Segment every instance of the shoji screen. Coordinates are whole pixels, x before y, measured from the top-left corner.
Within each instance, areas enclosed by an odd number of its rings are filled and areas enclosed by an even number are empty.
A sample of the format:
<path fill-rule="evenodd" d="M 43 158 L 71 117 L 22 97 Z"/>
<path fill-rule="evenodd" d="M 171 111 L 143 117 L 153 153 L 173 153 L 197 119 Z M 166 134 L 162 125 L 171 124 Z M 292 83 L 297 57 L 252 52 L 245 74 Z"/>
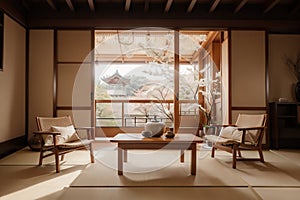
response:
<path fill-rule="evenodd" d="M 56 61 L 55 68 L 55 74 L 56 90 L 55 109 L 54 111 L 57 116 L 70 115 L 73 117 L 76 126 L 91 126 L 93 123 L 92 117 L 93 109 L 93 74 L 93 61 L 92 63 L 93 56 L 92 52 L 93 44 L 93 31 L 89 30 L 56 30 L 56 53 L 55 57 Z"/>

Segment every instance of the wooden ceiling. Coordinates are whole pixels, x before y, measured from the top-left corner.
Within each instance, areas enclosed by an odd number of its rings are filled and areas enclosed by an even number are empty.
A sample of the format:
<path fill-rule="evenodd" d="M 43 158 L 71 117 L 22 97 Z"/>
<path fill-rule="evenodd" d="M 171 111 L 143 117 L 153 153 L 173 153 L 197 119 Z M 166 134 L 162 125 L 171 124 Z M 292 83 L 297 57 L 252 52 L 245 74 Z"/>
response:
<path fill-rule="evenodd" d="M 44 27 L 119 27 L 135 27 L 143 25 L 148 26 L 156 25 L 166 27 L 200 27 L 244 28 L 248 27 L 257 28 L 266 28 L 272 30 L 289 28 L 293 31 L 300 29 L 300 0 L 1 0 L 0 6 L 2 5 L 6 6 L 11 14 L 17 16 L 29 27 L 35 28 Z"/>

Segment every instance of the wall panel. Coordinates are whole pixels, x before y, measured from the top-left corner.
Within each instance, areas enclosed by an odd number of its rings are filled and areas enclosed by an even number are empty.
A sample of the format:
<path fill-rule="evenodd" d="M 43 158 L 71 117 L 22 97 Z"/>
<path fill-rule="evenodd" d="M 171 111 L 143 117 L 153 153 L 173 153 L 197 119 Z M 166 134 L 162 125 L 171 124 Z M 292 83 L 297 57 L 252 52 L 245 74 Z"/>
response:
<path fill-rule="evenodd" d="M 266 86 L 265 88 L 266 72 L 265 74 L 266 66 L 265 31 L 231 31 L 231 81 L 232 107 L 266 107 Z"/>
<path fill-rule="evenodd" d="M 72 98 L 73 88 L 77 73 L 80 67 L 80 64 L 58 64 L 57 67 L 58 67 L 57 72 L 58 70 L 57 83 L 57 105 L 60 106 L 71 106 L 72 104 Z"/>
<path fill-rule="evenodd" d="M 90 126 L 92 123 L 91 117 L 93 109 L 91 99 L 93 91 L 93 65 L 91 61 L 92 39 L 92 32 L 89 30 L 57 30 L 57 39 L 56 43 L 57 55 L 56 65 L 57 69 L 57 103 L 56 108 L 58 116 L 69 113 L 73 118 L 77 126 Z"/>
<path fill-rule="evenodd" d="M 57 36 L 57 61 L 60 62 L 83 62 L 86 58 L 86 60 L 90 60 L 89 55 L 90 50 L 91 52 L 91 32 L 89 31 L 81 30 L 83 31 L 77 30 L 59 30 Z"/>
<path fill-rule="evenodd" d="M 70 115 L 72 117 L 73 121 L 73 122 L 76 126 L 77 127 L 88 127 L 92 126 L 90 124 L 91 118 L 90 111 L 88 110 L 60 110 L 57 112 L 57 116 L 61 116 Z"/>
<path fill-rule="evenodd" d="M 256 114 L 263 114 L 267 112 L 266 103 L 266 45 L 265 31 L 232 31 L 231 34 L 231 77 L 230 83 L 231 85 L 231 115 L 232 123 L 235 123 L 239 113 Z M 263 140 L 263 144 L 267 144 L 267 137 L 266 133 Z"/>
<path fill-rule="evenodd" d="M 276 101 L 281 97 L 285 98 L 289 101 L 292 102 L 296 101 L 294 90 L 294 86 L 297 81 L 296 77 L 293 74 L 291 70 L 286 63 L 288 58 L 295 62 L 298 57 L 299 59 L 300 53 L 300 35 L 278 34 L 270 34 L 269 37 L 269 97 L 269 102 Z"/>
<path fill-rule="evenodd" d="M 53 40 L 54 30 L 30 30 L 29 35 L 29 89 L 28 116 L 29 126 L 28 124 L 29 135 L 35 130 L 37 130 L 36 124 L 35 120 L 36 116 L 53 116 L 53 72 L 53 63 L 54 55 L 53 50 L 54 38 Z"/>
<path fill-rule="evenodd" d="M 25 76 L 26 78 L 26 30 L 21 26 L 13 20 L 6 15 L 4 15 L 4 36 L 3 71 L 0 72 L 0 89 L 1 93 L 0 98 L 0 143 L 15 138 L 26 135 L 25 125 L 25 121 L 26 87 Z"/>

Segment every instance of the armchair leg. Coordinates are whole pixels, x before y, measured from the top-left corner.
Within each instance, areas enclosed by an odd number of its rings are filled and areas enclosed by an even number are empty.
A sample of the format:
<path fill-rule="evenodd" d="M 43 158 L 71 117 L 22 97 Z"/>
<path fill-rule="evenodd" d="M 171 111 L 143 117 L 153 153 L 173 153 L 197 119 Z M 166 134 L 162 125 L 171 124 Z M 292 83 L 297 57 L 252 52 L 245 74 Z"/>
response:
<path fill-rule="evenodd" d="M 261 147 L 258 151 L 259 153 L 260 160 L 263 164 L 264 163 L 264 159 L 262 150 Z"/>
<path fill-rule="evenodd" d="M 92 142 L 89 147 L 90 153 L 90 157 L 91 163 L 94 163 L 94 155 L 92 146 Z"/>
<path fill-rule="evenodd" d="M 64 155 L 61 155 L 61 161 L 65 160 L 64 159 Z"/>
<path fill-rule="evenodd" d="M 238 149 L 238 156 L 241 157 L 242 157 L 242 155 L 240 149 Z"/>
<path fill-rule="evenodd" d="M 214 158 L 215 154 L 215 147 L 213 145 L 211 153 L 211 157 Z"/>
<path fill-rule="evenodd" d="M 60 170 L 59 155 L 58 150 L 56 147 L 54 151 L 55 151 L 55 161 L 56 169 L 56 173 L 59 173 L 60 171 Z"/>
<path fill-rule="evenodd" d="M 43 155 L 43 150 L 41 148 L 40 153 L 39 162 L 39 166 L 42 165 Z"/>
<path fill-rule="evenodd" d="M 42 165 L 43 155 L 43 146 L 41 142 L 40 151 L 39 164 L 39 166 Z M 43 139 L 42 135 L 39 135 L 39 140 L 42 141 L 43 141 Z"/>
<path fill-rule="evenodd" d="M 236 169 L 236 165 L 237 155 L 237 146 L 235 145 L 233 145 L 232 151 L 233 157 L 232 168 L 235 169 Z"/>

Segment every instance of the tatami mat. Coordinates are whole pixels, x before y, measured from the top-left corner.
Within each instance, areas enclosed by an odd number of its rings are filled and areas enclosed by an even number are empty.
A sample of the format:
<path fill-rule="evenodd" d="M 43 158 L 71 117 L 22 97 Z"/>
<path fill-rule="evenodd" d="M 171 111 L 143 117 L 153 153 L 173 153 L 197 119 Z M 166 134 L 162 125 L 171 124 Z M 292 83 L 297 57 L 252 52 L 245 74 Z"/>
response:
<path fill-rule="evenodd" d="M 3 165 L 16 165 L 25 166 L 23 165 L 35 166 L 38 164 L 39 160 L 39 152 L 34 152 L 32 151 L 27 147 L 0 160 L 0 166 Z M 69 164 L 72 165 L 78 164 L 81 165 L 90 163 L 89 151 L 77 151 L 65 155 L 65 160 L 64 164 L 67 165 Z M 43 161 L 43 165 L 53 165 L 54 163 L 54 156 L 49 156 L 51 157 L 44 158 Z"/>
<path fill-rule="evenodd" d="M 149 188 L 70 188 L 59 198 L 63 200 L 68 199 L 76 200 L 83 199 L 95 200 L 101 199 L 126 200 L 167 200 L 165 199 L 180 200 L 186 199 L 190 200 L 209 199 L 216 200 L 214 199 L 231 200 L 254 200 L 259 199 L 248 187 L 242 188 L 203 188 L 205 187 L 200 188 L 196 187 L 190 188 L 191 187 L 186 188 L 182 187 L 178 188 L 170 188 L 166 187 L 162 188 Z"/>
<path fill-rule="evenodd" d="M 13 199 L 11 200 L 20 199 L 24 200 L 29 199 L 38 199 L 46 195 L 62 190 L 63 187 L 69 186 L 76 177 L 80 174 L 84 168 L 81 164 L 81 166 L 62 166 L 62 170 L 61 173 L 55 173 L 55 167 L 51 166 L 44 166 L 40 167 L 36 166 L 0 166 L 0 186 L 0 200 L 9 199 Z"/>
<path fill-rule="evenodd" d="M 5 157 L 0 160 L 0 165 L 37 165 L 39 160 L 39 152 L 31 151 L 29 147 L 27 147 Z M 44 163 L 50 163 L 54 161 L 53 157 L 49 157 L 49 158 L 44 159 Z"/>
<path fill-rule="evenodd" d="M 295 164 L 300 166 L 300 154 L 299 150 L 293 149 L 283 149 L 279 150 L 269 150 L 272 152 L 276 154 L 287 161 L 287 162 L 291 162 Z"/>
<path fill-rule="evenodd" d="M 292 162 L 286 162 L 286 159 L 284 159 L 270 151 L 264 151 L 265 163 L 262 163 L 258 161 L 237 161 L 237 169 L 234 170 L 238 176 L 250 185 L 253 186 L 300 186 L 300 167 Z M 222 164 L 228 168 L 230 168 L 232 163 L 231 156 L 230 154 L 226 155 L 221 152 L 217 152 L 216 159 L 222 163 Z M 243 152 L 244 157 L 252 157 L 257 156 L 255 152 Z"/>
<path fill-rule="evenodd" d="M 300 198 L 300 189 L 299 187 L 293 188 L 283 188 L 263 187 L 261 188 L 253 188 L 254 190 L 262 199 L 267 200 L 299 200 Z"/>
<path fill-rule="evenodd" d="M 190 175 L 190 153 L 186 151 L 185 159 L 185 163 L 180 163 L 179 158 L 179 151 L 160 150 L 155 153 L 146 153 L 150 151 L 129 151 L 128 162 L 124 164 L 124 176 L 118 176 L 116 168 L 117 155 L 115 151 L 106 152 L 98 157 L 97 162 L 86 167 L 84 171 L 72 184 L 72 186 L 213 186 L 247 186 L 247 183 L 233 174 L 235 174 L 232 170 L 222 166 L 218 161 L 209 158 L 209 152 L 199 153 L 197 162 L 197 176 Z"/>
<path fill-rule="evenodd" d="M 27 165 L 31 165 L 35 166 L 38 164 L 39 160 L 39 154 L 41 154 L 37 151 L 33 151 L 28 147 L 26 147 L 22 149 L 1 159 L 0 160 L 0 166 L 3 165 L 18 165 L 22 166 Z M 90 163 L 90 159 L 89 152 L 84 150 L 80 151 L 78 151 L 66 154 L 65 155 L 65 159 L 64 165 L 79 165 L 88 164 Z M 102 143 L 101 145 L 99 144 L 94 144 L 93 146 L 96 151 L 102 151 L 111 150 L 115 149 L 115 145 L 114 145 L 110 143 Z M 54 163 L 54 156 L 49 156 L 51 157 L 44 158 L 43 161 L 43 165 L 53 165 Z"/>
<path fill-rule="evenodd" d="M 226 152 L 217 151 L 215 158 L 211 158 L 209 150 L 198 148 L 197 157 L 197 176 L 190 175 L 190 152 L 186 151 L 184 164 L 179 162 L 179 151 L 162 150 L 158 151 L 145 151 L 137 150 L 129 151 L 128 162 L 124 164 L 124 176 L 117 175 L 117 154 L 115 144 L 94 144 L 96 162 L 91 165 L 88 151 L 78 151 L 66 155 L 65 161 L 61 166 L 61 173 L 55 173 L 54 158 L 52 157 L 46 159 L 43 166 L 37 166 L 39 153 L 30 151 L 29 148 L 25 148 L 0 160 L 0 199 L 39 199 L 43 200 L 54 199 L 120 199 L 124 200 L 144 199 L 217 199 L 263 199 L 269 200 L 286 199 L 299 199 L 300 181 L 299 150 L 279 150 L 264 151 L 265 163 L 249 161 L 242 161 L 237 163 L 237 169 L 232 169 L 232 156 Z M 256 157 L 258 153 L 246 151 L 242 154 L 248 157 Z"/>
<path fill-rule="evenodd" d="M 147 151 L 135 151 L 129 152 L 128 163 L 124 163 L 124 176 L 119 176 L 116 169 L 117 165 L 116 151 L 98 152 L 97 162 L 87 166 L 83 173 L 70 185 L 73 186 L 162 186 L 249 186 L 300 186 L 299 180 L 300 170 L 299 166 L 290 163 L 282 162 L 282 158 L 269 151 L 265 152 L 266 163 L 256 162 L 251 161 L 245 162 L 238 162 L 238 168 L 235 170 L 231 168 L 232 161 L 231 155 L 224 152 L 217 152 L 216 158 L 211 158 L 209 151 L 198 152 L 197 167 L 197 176 L 190 175 L 190 155 L 188 151 L 186 155 L 185 163 L 179 163 L 179 153 L 172 151 L 162 150 L 156 153 L 147 153 Z M 250 152 L 245 152 L 245 156 L 255 156 Z"/>

